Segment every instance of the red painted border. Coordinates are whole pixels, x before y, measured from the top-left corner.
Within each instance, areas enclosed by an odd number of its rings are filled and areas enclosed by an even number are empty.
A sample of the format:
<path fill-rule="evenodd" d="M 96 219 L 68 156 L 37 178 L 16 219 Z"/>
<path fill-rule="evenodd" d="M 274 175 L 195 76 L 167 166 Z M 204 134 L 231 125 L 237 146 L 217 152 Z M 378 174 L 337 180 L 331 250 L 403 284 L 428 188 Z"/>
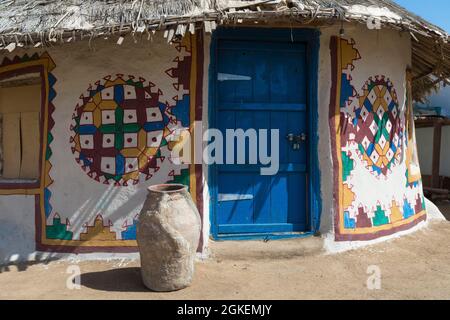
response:
<path fill-rule="evenodd" d="M 331 64 L 332 69 L 331 78 L 331 84 L 329 117 L 330 133 L 330 137 L 332 149 L 333 173 L 333 196 L 335 213 L 334 211 L 334 219 L 335 241 L 369 241 L 410 229 L 421 222 L 426 221 L 427 215 L 422 216 L 409 223 L 399 226 L 395 226 L 388 230 L 382 230 L 371 233 L 363 234 L 340 234 L 340 223 L 339 192 L 339 167 L 336 134 L 335 117 L 341 117 L 340 113 L 336 115 L 337 95 L 337 80 L 340 75 L 338 71 L 338 42 L 340 38 L 332 35 L 330 42 Z"/>
<path fill-rule="evenodd" d="M 335 212 L 334 213 L 334 226 L 336 238 L 339 234 L 339 226 L 340 224 L 339 217 L 339 167 L 337 149 L 335 118 L 341 115 L 336 115 L 337 94 L 337 78 L 339 75 L 338 70 L 338 51 L 338 44 L 339 38 L 333 35 L 330 40 L 331 66 L 331 83 L 329 115 L 330 135 L 332 150 L 333 176 L 333 196 Z"/>
<path fill-rule="evenodd" d="M 196 77 L 196 93 L 195 116 L 195 121 L 202 121 L 203 101 L 203 80 L 204 72 L 203 68 L 204 60 L 203 33 L 201 31 L 196 37 L 197 59 L 196 64 L 197 68 Z M 196 187 L 196 202 L 197 208 L 200 214 L 201 220 L 201 231 L 200 238 L 197 250 L 198 252 L 202 251 L 204 241 L 203 236 L 204 221 L 203 202 L 203 169 L 202 164 L 192 164 L 195 165 Z"/>
<path fill-rule="evenodd" d="M 36 196 L 36 222 L 39 226 L 36 233 L 36 250 L 45 252 L 76 253 L 129 253 L 138 252 L 139 250 L 137 246 L 110 246 L 106 247 L 92 246 L 75 246 L 53 245 L 45 245 L 41 243 L 42 235 L 41 224 L 42 226 L 40 207 L 40 196 Z M 195 116 L 195 120 L 199 121 L 202 120 L 203 86 L 203 74 L 204 70 L 203 65 L 204 61 L 203 34 L 199 33 L 196 38 L 197 54 L 197 75 Z M 202 165 L 195 165 L 196 187 L 196 201 L 198 210 L 200 214 L 202 223 L 199 244 L 196 252 L 201 252 L 204 243 L 203 234 L 203 222 L 204 218 L 203 207 L 203 172 Z M 49 120 L 51 120 L 51 115 L 49 111 Z"/>
<path fill-rule="evenodd" d="M 398 232 L 405 231 L 410 229 L 418 224 L 423 221 L 426 221 L 427 215 L 423 215 L 410 223 L 399 226 L 393 227 L 391 229 L 387 230 L 376 231 L 376 232 L 369 234 L 345 234 L 335 233 L 335 241 L 368 241 L 377 239 L 381 237 L 389 236 Z"/>

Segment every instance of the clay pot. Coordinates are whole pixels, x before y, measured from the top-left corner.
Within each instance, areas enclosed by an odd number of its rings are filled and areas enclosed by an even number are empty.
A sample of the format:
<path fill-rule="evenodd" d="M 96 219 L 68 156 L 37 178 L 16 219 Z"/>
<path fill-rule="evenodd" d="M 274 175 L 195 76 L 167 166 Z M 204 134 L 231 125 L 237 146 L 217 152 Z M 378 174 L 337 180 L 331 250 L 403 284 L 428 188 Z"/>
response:
<path fill-rule="evenodd" d="M 190 285 L 192 281 L 194 272 L 194 262 L 200 236 L 201 226 L 201 220 L 197 209 L 185 185 L 177 184 L 163 184 L 149 187 L 147 198 L 140 213 L 137 229 L 137 240 L 140 252 L 141 266 L 141 272 L 144 284 L 150 289 L 156 291 L 170 291 L 182 289 Z"/>

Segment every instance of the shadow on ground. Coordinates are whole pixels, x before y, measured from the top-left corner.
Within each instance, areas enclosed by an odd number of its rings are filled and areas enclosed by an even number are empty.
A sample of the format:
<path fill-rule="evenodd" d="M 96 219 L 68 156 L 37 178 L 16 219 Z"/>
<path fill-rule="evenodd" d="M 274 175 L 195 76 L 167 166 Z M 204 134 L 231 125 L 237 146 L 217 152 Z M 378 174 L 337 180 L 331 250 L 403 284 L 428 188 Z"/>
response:
<path fill-rule="evenodd" d="M 142 282 L 140 271 L 140 268 L 136 267 L 129 267 L 96 272 L 85 273 L 81 275 L 81 285 L 96 290 L 104 291 L 127 292 L 149 292 Z"/>
<path fill-rule="evenodd" d="M 40 264 L 47 265 L 52 262 L 57 260 L 59 259 L 55 257 L 42 259 L 38 256 L 35 261 L 20 261 L 16 262 L 0 263 L 0 274 L 5 272 L 9 272 L 15 269 L 20 272 L 26 271 L 29 267 Z"/>

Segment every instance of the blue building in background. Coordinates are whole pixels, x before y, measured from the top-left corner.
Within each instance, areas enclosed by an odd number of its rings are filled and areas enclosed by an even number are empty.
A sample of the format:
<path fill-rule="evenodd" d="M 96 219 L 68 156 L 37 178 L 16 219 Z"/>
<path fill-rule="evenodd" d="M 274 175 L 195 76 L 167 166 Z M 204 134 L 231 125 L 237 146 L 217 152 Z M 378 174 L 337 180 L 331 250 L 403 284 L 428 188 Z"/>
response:
<path fill-rule="evenodd" d="M 422 104 L 423 103 L 416 103 L 414 107 L 416 115 L 434 115 L 446 117 L 450 117 L 450 86 L 446 86 L 441 88 L 438 92 L 429 97 L 427 102 Z"/>

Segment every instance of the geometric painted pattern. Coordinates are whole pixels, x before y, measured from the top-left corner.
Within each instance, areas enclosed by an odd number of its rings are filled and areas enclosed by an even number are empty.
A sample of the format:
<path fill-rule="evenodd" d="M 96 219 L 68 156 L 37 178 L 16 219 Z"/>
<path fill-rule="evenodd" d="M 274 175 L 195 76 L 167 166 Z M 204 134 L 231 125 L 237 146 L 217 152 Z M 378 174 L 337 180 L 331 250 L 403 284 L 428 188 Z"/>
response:
<path fill-rule="evenodd" d="M 393 84 L 386 76 L 369 77 L 360 92 L 356 91 L 352 82 L 357 70 L 354 62 L 362 59 L 354 41 L 336 37 L 332 37 L 331 45 L 332 65 L 334 72 L 332 86 L 332 97 L 330 107 L 331 119 L 330 124 L 331 134 L 337 136 L 332 146 L 336 172 L 340 172 L 334 178 L 336 196 L 334 223 L 336 241 L 354 241 L 375 239 L 407 229 L 426 219 L 426 213 L 420 177 L 420 167 L 412 168 L 415 150 L 413 120 L 406 116 L 412 109 L 410 101 L 405 100 L 405 107 L 401 109 L 399 100 Z M 414 177 L 407 172 L 416 168 Z M 400 179 L 407 181 L 405 186 Z"/>
<path fill-rule="evenodd" d="M 89 87 L 87 96 L 81 95 L 82 104 L 76 107 L 71 128 L 73 135 L 71 139 L 73 153 L 77 155 L 76 160 L 91 178 L 106 184 L 112 183 L 126 186 L 130 182 L 137 184 L 141 176 L 146 180 L 150 179 L 155 171 L 159 170 L 159 165 L 165 158 L 161 156 L 160 147 L 168 144 L 166 138 L 171 132 L 168 126 L 169 122 L 176 123 L 176 117 L 170 113 L 170 107 L 159 101 L 161 90 L 153 90 L 154 85 L 150 82 L 145 87 L 145 79 L 141 78 L 137 80 L 131 76 L 125 81 L 122 75 L 118 75 L 113 81 L 110 76 L 104 78 L 104 83 L 97 82 L 95 87 Z"/>
<path fill-rule="evenodd" d="M 363 89 L 363 95 L 359 97 L 359 108 L 356 109 L 355 114 L 356 130 L 355 137 L 362 159 L 366 164 L 367 168 L 376 175 L 386 175 L 391 168 L 400 162 L 402 149 L 401 145 L 403 140 L 403 129 L 400 117 L 399 106 L 397 95 L 392 83 L 383 76 L 371 78 L 367 81 Z"/>
<path fill-rule="evenodd" d="M 184 133 L 192 128 L 195 120 L 201 120 L 203 63 L 203 36 L 199 34 L 191 35 L 173 43 L 170 50 L 176 57 L 165 56 L 163 66 L 170 67 L 166 70 L 152 66 L 150 74 L 163 85 L 164 94 L 152 83 L 140 78 L 118 74 L 104 77 L 88 88 L 87 92 L 82 94 L 71 119 L 70 132 L 71 151 L 80 166 L 92 180 L 92 184 L 103 184 L 125 186 L 147 180 L 151 185 L 153 177 L 155 182 L 180 183 L 187 185 L 201 213 L 202 205 L 202 184 L 201 165 L 178 166 L 171 161 L 170 154 L 174 147 L 183 142 Z M 65 204 L 57 199 L 64 191 L 64 179 L 73 179 L 72 172 L 63 171 L 68 164 L 57 158 L 67 151 L 60 148 L 56 151 L 53 143 L 66 135 L 60 135 L 61 122 L 55 124 L 55 111 L 64 111 L 64 104 L 55 109 L 53 102 L 57 94 L 54 88 L 56 81 L 53 72 L 57 65 L 45 51 L 41 54 L 17 56 L 13 58 L 5 57 L 0 64 L 0 72 L 27 69 L 31 73 L 40 73 L 46 98 L 42 106 L 41 122 L 42 146 L 41 150 L 42 162 L 41 178 L 32 189 L 18 184 L 14 189 L 1 189 L 0 194 L 34 195 L 36 220 L 36 248 L 40 251 L 71 252 L 83 253 L 104 251 L 133 252 L 137 251 L 136 236 L 136 217 L 129 218 L 140 210 L 133 206 L 121 211 L 126 206 L 102 211 L 109 205 L 96 203 L 95 208 L 80 207 L 92 195 L 85 192 L 79 200 Z M 142 192 L 145 188 L 141 187 L 124 189 L 125 194 Z M 110 190 L 106 187 L 97 190 Z"/>

